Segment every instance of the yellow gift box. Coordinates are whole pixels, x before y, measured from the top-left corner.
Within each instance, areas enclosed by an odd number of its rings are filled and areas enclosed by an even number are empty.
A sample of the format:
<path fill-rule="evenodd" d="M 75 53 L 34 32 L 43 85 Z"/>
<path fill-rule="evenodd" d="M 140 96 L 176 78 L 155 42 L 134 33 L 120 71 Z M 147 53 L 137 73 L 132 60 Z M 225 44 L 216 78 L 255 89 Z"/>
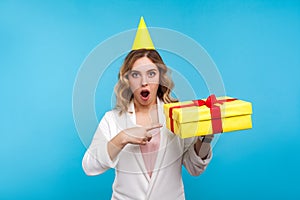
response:
<path fill-rule="evenodd" d="M 252 128 L 252 122 L 251 118 L 252 110 L 252 106 L 250 102 L 248 102 L 230 97 L 220 97 L 216 98 L 215 95 L 211 95 L 206 99 L 189 101 L 165 104 L 164 105 L 164 113 L 166 117 L 166 125 L 169 130 L 183 138 L 198 136 L 202 136 L 211 134 L 241 130 L 248 129 Z"/>

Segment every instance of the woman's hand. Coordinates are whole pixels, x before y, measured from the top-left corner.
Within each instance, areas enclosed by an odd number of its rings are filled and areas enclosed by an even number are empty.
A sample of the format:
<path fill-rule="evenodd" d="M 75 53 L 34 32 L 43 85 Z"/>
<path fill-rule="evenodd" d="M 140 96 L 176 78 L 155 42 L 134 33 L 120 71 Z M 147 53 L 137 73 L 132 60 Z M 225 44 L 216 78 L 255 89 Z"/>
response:
<path fill-rule="evenodd" d="M 130 144 L 144 145 L 152 139 L 152 135 L 148 132 L 154 129 L 161 128 L 162 126 L 161 124 L 157 124 L 147 128 L 140 126 L 142 127 L 135 127 L 123 130 L 120 134 L 123 134 L 123 145 Z"/>
<path fill-rule="evenodd" d="M 197 155 L 201 157 L 202 159 L 206 159 L 207 155 L 208 156 L 210 149 L 211 151 L 211 146 L 210 144 L 214 137 L 214 136 L 212 133 L 211 135 L 207 135 L 202 138 L 202 140 L 198 139 L 200 138 L 198 137 L 197 141 L 194 146 L 195 151 Z"/>
<path fill-rule="evenodd" d="M 154 129 L 161 128 L 162 126 L 161 124 L 157 124 L 147 128 L 143 127 L 135 127 L 126 129 L 117 134 L 117 135 L 108 142 L 107 150 L 111 160 L 114 160 L 121 150 L 128 144 L 144 145 L 149 141 L 151 140 L 152 136 L 149 132 L 150 131 Z"/>

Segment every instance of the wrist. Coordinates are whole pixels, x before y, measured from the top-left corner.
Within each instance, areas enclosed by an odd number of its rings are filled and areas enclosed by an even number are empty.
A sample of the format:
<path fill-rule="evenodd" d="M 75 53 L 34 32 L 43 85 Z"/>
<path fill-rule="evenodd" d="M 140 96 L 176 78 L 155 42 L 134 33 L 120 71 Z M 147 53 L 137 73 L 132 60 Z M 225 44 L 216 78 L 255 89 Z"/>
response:
<path fill-rule="evenodd" d="M 207 143 L 203 142 L 200 149 L 198 153 L 199 157 L 204 160 L 205 159 L 208 157 L 211 147 L 210 143 Z"/>
<path fill-rule="evenodd" d="M 202 143 L 206 143 L 210 144 L 213 139 L 213 135 L 206 135 L 205 137 L 204 135 L 201 141 Z"/>
<path fill-rule="evenodd" d="M 122 131 L 117 135 L 119 136 L 119 140 L 120 148 L 123 149 L 128 143 L 128 135 L 123 131 Z"/>

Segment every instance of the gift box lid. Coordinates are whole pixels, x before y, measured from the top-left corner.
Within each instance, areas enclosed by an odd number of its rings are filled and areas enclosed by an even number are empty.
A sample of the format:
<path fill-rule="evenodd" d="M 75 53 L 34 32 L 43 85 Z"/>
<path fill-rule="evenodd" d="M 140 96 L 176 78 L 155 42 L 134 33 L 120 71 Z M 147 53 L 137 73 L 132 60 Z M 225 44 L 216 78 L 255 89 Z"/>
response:
<path fill-rule="evenodd" d="M 192 122 L 197 121 L 207 120 L 211 120 L 211 112 L 210 108 L 205 105 L 201 106 L 193 105 L 195 103 L 192 101 L 186 101 L 182 102 L 178 102 L 174 103 L 164 104 L 164 113 L 166 117 L 169 117 L 179 122 L 180 123 Z M 220 107 L 221 117 L 222 118 L 226 117 L 230 117 L 242 115 L 247 115 L 252 114 L 252 104 L 249 102 L 238 99 L 235 99 L 231 97 L 225 96 L 223 97 L 217 97 L 217 100 L 220 100 L 231 99 L 231 101 L 222 103 L 223 104 L 217 103 L 213 104 Z M 172 109 L 172 116 L 169 116 L 169 114 L 171 107 Z M 182 106 L 185 108 L 174 108 L 172 107 Z M 204 101 L 207 99 L 201 99 Z M 184 107 L 187 106 L 189 107 Z"/>

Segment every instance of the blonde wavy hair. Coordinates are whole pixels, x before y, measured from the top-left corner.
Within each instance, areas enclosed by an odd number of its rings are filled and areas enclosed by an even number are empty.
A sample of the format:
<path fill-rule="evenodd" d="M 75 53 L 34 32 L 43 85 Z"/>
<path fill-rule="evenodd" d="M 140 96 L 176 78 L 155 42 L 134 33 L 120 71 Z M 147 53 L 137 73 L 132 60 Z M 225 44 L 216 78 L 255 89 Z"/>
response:
<path fill-rule="evenodd" d="M 136 50 L 132 50 L 126 57 L 120 69 L 118 76 L 118 82 L 115 87 L 114 90 L 116 97 L 116 109 L 120 110 L 120 114 L 123 112 L 127 112 L 128 106 L 133 98 L 133 94 L 130 88 L 129 84 L 128 75 L 132 67 L 136 60 L 145 56 L 151 60 L 158 68 L 160 76 L 159 79 L 159 86 L 157 92 L 157 97 L 165 103 L 177 102 L 178 100 L 171 97 L 170 93 L 174 86 L 173 80 L 167 76 L 168 69 L 158 52 L 155 50 L 141 49 Z"/>

